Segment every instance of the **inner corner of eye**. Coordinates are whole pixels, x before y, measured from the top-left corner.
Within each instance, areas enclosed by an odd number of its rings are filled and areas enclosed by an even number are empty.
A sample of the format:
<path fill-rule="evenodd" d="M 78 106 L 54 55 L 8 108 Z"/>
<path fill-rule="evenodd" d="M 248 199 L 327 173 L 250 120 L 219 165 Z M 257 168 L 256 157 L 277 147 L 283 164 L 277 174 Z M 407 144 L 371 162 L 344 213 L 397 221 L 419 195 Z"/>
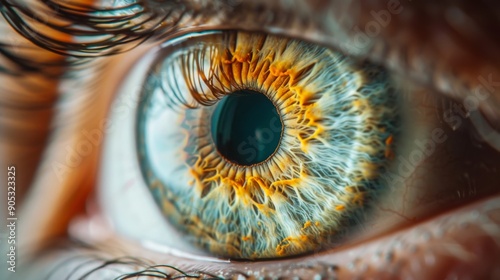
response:
<path fill-rule="evenodd" d="M 147 78 L 144 95 L 147 101 L 141 104 L 136 122 L 137 148 L 142 173 L 150 191 L 164 215 L 190 241 L 217 256 L 239 259 L 263 259 L 293 256 L 328 248 L 346 239 L 346 233 L 356 226 L 352 221 L 360 221 L 368 207 L 385 187 L 380 178 L 392 158 L 399 128 L 398 103 L 388 74 L 383 68 L 367 63 L 362 63 L 327 48 L 303 41 L 269 35 L 240 32 L 211 32 L 178 39 L 183 43 L 166 46 L 155 67 L 159 70 Z"/>

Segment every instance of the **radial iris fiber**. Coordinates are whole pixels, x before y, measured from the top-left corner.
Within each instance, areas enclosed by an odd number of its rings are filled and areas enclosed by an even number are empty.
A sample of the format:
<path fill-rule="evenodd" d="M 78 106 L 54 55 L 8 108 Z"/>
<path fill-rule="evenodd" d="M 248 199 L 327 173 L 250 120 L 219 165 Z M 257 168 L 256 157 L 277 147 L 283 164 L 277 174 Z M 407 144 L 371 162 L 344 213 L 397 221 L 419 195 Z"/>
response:
<path fill-rule="evenodd" d="M 238 32 L 220 32 L 189 39 L 176 47 L 169 48 L 164 57 L 156 66 L 147 82 L 146 99 L 138 114 L 138 150 L 144 176 L 158 204 L 170 222 L 186 233 L 190 240 L 216 255 L 235 258 L 255 259 L 291 256 L 317 250 L 343 237 L 362 214 L 362 210 L 385 188 L 378 179 L 392 157 L 392 143 L 398 128 L 398 118 L 396 98 L 387 74 L 382 68 L 365 62 L 360 63 L 330 49 L 301 41 L 266 35 Z M 212 138 L 213 116 L 219 102 L 229 95 L 240 90 L 251 90 L 262 94 L 274 104 L 281 120 L 282 128 L 279 146 L 268 159 L 260 164 L 247 165 L 235 164 L 220 154 Z M 261 111 L 246 113 L 249 118 L 258 117 Z M 249 142 L 245 148 L 258 150 L 258 146 Z"/>

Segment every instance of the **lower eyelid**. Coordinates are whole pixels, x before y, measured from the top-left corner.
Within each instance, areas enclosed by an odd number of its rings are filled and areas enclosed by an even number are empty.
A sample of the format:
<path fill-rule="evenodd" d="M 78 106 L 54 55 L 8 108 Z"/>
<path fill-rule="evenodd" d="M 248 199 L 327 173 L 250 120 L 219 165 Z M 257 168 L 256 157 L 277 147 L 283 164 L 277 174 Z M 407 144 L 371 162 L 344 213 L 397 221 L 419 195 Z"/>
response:
<path fill-rule="evenodd" d="M 90 261 L 96 253 L 110 259 L 117 257 L 125 257 L 115 249 L 125 250 L 128 255 L 151 260 L 150 265 L 171 265 L 186 271 L 214 273 L 228 278 L 237 275 L 249 277 L 283 277 L 300 276 L 308 279 L 317 275 L 324 277 L 339 277 L 339 279 L 350 279 L 354 277 L 370 277 L 381 278 L 425 276 L 426 279 L 444 279 L 453 275 L 469 275 L 474 279 L 490 276 L 500 255 L 500 197 L 497 196 L 440 216 L 413 228 L 388 235 L 382 238 L 359 245 L 352 246 L 339 251 L 317 253 L 310 256 L 277 261 L 255 262 L 217 262 L 195 261 L 152 252 L 145 252 L 140 245 L 119 238 L 111 237 L 96 247 L 108 253 L 89 252 L 81 251 L 81 257 L 87 255 Z M 88 271 L 90 267 L 80 267 L 79 271 Z M 138 268 L 128 267 L 133 272 Z M 73 265 L 81 264 L 81 259 Z M 73 264 L 68 261 L 68 268 Z M 100 265 L 99 261 L 95 266 Z"/>
<path fill-rule="evenodd" d="M 499 247 L 499 221 L 491 218 L 492 213 L 498 212 L 498 197 L 496 197 L 433 219 L 430 221 L 401 232 L 389 235 L 373 242 L 350 249 L 351 259 L 345 262 L 346 266 L 343 272 L 350 276 L 359 275 L 393 275 L 406 276 L 416 275 L 423 276 L 423 270 L 427 275 L 426 279 L 443 279 L 455 272 L 448 270 L 460 269 L 460 266 L 473 267 L 477 265 L 491 268 L 495 261 L 477 264 L 488 258 L 494 260 L 498 258 L 500 252 Z M 330 255 L 322 257 L 316 257 L 318 261 L 330 261 Z M 470 272 L 485 273 L 478 269 Z M 341 258 L 341 251 L 337 257 Z M 361 257 L 353 257 L 357 255 Z"/>

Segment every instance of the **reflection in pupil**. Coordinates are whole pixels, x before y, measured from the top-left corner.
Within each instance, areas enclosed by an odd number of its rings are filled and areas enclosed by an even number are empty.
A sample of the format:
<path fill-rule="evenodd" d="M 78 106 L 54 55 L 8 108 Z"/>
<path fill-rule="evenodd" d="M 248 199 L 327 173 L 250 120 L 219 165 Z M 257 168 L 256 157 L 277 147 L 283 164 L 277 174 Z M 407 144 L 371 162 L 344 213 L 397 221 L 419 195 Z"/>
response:
<path fill-rule="evenodd" d="M 226 96 L 217 104 L 212 116 L 211 123 L 211 131 L 213 140 L 217 149 L 222 156 L 234 163 L 247 166 L 260 163 L 264 161 L 274 154 L 280 142 L 282 127 L 279 115 L 273 103 L 263 94 L 249 90 L 241 90 L 232 93 Z"/>

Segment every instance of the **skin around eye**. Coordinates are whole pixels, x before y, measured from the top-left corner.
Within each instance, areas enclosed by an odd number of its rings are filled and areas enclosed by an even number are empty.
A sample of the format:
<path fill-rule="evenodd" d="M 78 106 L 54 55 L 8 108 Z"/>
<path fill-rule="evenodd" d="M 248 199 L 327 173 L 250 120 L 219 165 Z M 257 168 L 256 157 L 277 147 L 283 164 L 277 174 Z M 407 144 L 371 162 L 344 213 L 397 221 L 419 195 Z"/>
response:
<path fill-rule="evenodd" d="M 423 196 L 420 198 L 421 202 L 429 201 L 428 197 L 437 198 L 438 201 L 446 200 L 445 201 L 453 200 L 457 205 L 462 205 L 473 199 L 479 198 L 474 191 L 475 190 L 480 192 L 484 186 L 488 187 L 497 182 L 497 177 L 491 176 L 495 171 L 495 164 L 498 163 L 498 159 L 493 152 L 485 148 L 486 144 L 479 141 L 472 145 L 483 145 L 483 149 L 474 150 L 463 149 L 468 146 L 470 135 L 465 129 L 467 117 L 467 111 L 459 107 L 450 107 L 447 116 L 450 124 L 457 125 L 457 118 L 460 122 L 463 132 L 456 137 L 464 139 L 463 143 L 457 145 L 457 149 L 463 151 L 468 150 L 468 156 L 454 156 L 449 156 L 454 162 L 463 161 L 463 164 L 457 169 L 451 168 L 449 162 L 452 160 L 442 161 L 440 165 L 436 165 L 425 170 L 425 174 L 436 169 L 441 169 L 448 166 L 448 173 L 441 174 L 441 182 L 450 185 L 449 192 L 438 193 L 433 196 Z M 394 260 L 379 267 L 379 271 L 393 271 L 392 276 L 397 275 L 401 276 L 401 270 L 397 268 L 413 265 L 412 259 L 416 259 L 416 254 L 411 255 L 409 252 L 419 252 L 418 254 L 422 256 L 421 269 L 416 265 L 414 269 L 410 269 L 406 270 L 410 276 L 421 275 L 422 269 L 429 272 L 429 279 L 442 279 L 447 276 L 446 272 L 454 269 L 451 266 L 441 266 L 441 261 L 446 262 L 458 257 L 457 251 L 449 250 L 443 250 L 441 254 L 427 255 L 428 251 L 432 251 L 430 247 L 438 248 L 440 244 L 449 244 L 451 240 L 436 238 L 434 242 L 429 242 L 428 239 L 419 240 L 418 237 L 423 236 L 418 233 L 408 239 L 420 242 L 419 248 L 427 251 L 420 252 L 414 248 L 409 247 L 405 247 L 399 243 L 390 241 L 382 242 L 371 242 L 378 243 L 381 248 L 385 248 L 392 244 L 396 247 L 405 248 L 398 254 L 394 255 L 388 254 L 386 258 Z M 70 177 L 74 176 L 73 183 L 64 184 L 55 176 L 50 173 L 44 173 L 44 179 L 37 180 L 38 189 L 46 190 L 42 193 L 50 193 L 58 201 L 71 201 L 71 203 L 58 203 L 57 205 L 50 203 L 50 206 L 42 203 L 44 209 L 50 210 L 55 208 L 55 215 L 40 212 L 37 207 L 37 216 L 42 219 L 28 219 L 33 222 L 39 220 L 48 221 L 45 223 L 40 222 L 38 227 L 32 227 L 36 230 L 29 231 L 29 234 L 24 235 L 20 239 L 30 236 L 34 232 L 48 232 L 51 228 L 47 224 L 53 224 L 52 221 L 59 221 L 61 217 L 60 214 L 70 208 L 64 208 L 75 204 L 71 199 L 75 197 L 69 190 L 75 189 L 79 189 L 82 186 L 87 186 L 92 185 L 91 180 L 85 182 L 85 178 L 91 177 L 89 170 L 93 168 L 82 168 L 88 166 L 85 164 L 76 169 L 71 168 Z M 467 272 L 472 273 L 479 270 L 481 266 L 488 270 L 484 273 L 479 275 L 486 277 L 494 278 L 494 270 L 495 264 L 488 266 L 488 260 L 498 260 L 500 257 L 494 254 L 486 255 L 477 251 L 469 250 L 469 247 L 462 247 L 463 244 L 473 240 L 482 240 L 483 237 L 494 237 L 499 235 L 490 230 L 498 226 L 498 215 L 495 215 L 495 204 L 498 205 L 498 202 L 492 201 L 493 205 L 488 211 L 483 212 L 479 206 L 476 205 L 464 210 L 474 215 L 467 219 L 459 213 L 455 214 L 455 218 L 449 220 L 459 226 L 464 221 L 474 221 L 479 227 L 484 226 L 485 231 L 481 234 L 472 234 L 476 232 L 468 228 L 467 230 L 459 229 L 455 231 L 457 236 L 462 236 L 463 238 L 459 240 L 452 240 L 452 244 L 459 248 L 465 249 L 473 255 L 479 257 L 482 261 L 475 266 L 470 267 L 463 273 Z M 362 275 L 366 277 L 368 274 L 367 267 L 374 268 L 377 266 L 366 266 L 371 263 L 363 258 L 354 259 L 348 255 L 368 255 L 373 258 L 373 262 L 381 255 L 375 249 L 371 255 L 363 249 L 344 254 L 340 252 L 318 259 L 314 259 L 306 264 L 324 262 L 339 265 L 343 276 L 348 277 L 354 275 L 358 276 Z M 78 103 L 81 105 L 73 108 L 82 108 L 77 112 L 87 112 L 90 110 L 88 104 L 101 105 L 92 107 L 92 115 L 96 115 L 94 119 L 83 122 L 78 121 L 89 114 L 77 114 L 69 112 L 61 118 L 67 119 L 64 116 L 74 116 L 71 129 L 69 127 L 62 129 L 67 135 L 82 129 L 90 131 L 94 129 L 100 129 L 98 121 L 107 118 L 101 113 L 106 110 L 109 100 L 106 98 L 90 98 L 88 95 L 74 103 Z M 284 270 L 279 271 L 280 264 L 273 265 L 258 263 L 254 265 L 242 264 L 231 264 L 224 266 L 219 266 L 213 269 L 236 270 L 241 270 L 250 275 L 259 276 L 253 272 L 259 271 L 261 276 L 275 277 L 287 274 Z M 142 248 L 134 250 L 127 247 L 127 253 L 152 259 L 159 263 L 170 263 L 184 268 L 188 265 L 195 267 L 200 267 L 200 263 L 192 263 L 186 260 L 173 259 L 171 255 L 156 255 L 148 253 Z M 468 68 L 470 73 L 475 73 L 473 68 L 462 67 L 456 66 L 464 62 L 456 56 L 449 56 L 449 60 L 453 60 L 455 63 L 449 65 L 449 69 Z M 107 80 L 113 80 L 108 73 L 118 72 L 117 68 L 111 66 L 103 70 L 97 70 L 97 67 L 93 70 L 104 76 L 108 77 Z M 98 83 L 91 83 L 95 86 L 92 92 L 111 92 L 112 88 L 104 86 L 103 80 Z M 495 81 L 497 77 L 496 72 L 487 67 L 484 67 L 483 77 Z M 53 152 L 48 153 L 50 160 L 44 162 L 43 166 L 49 166 L 45 163 L 57 160 L 64 163 L 65 152 L 61 152 L 61 158 L 49 156 L 55 151 L 51 150 Z M 441 226 L 438 221 L 432 224 L 428 227 L 436 230 L 436 237 L 442 236 Z M 474 60 L 476 65 L 486 65 L 485 61 L 488 55 L 484 55 L 483 57 L 479 56 Z M 54 137 L 51 142 L 58 147 L 69 142 L 61 141 L 61 137 Z M 444 53 L 452 49 L 456 50 L 460 57 L 464 57 L 464 52 L 460 52 L 459 48 L 449 47 L 442 48 Z M 71 142 L 75 147 L 87 138 L 82 136 Z M 36 272 L 45 271 L 46 267 L 34 267 L 30 270 L 34 271 L 37 276 Z M 482 46 L 489 46 L 495 50 L 495 44 L 486 43 L 488 44 L 473 44 L 479 47 Z M 493 253 L 498 246 L 493 243 L 491 244 L 486 243 Z M 438 261 L 434 266 L 428 265 L 427 260 L 434 259 Z M 274 268 L 264 271 L 260 265 L 276 268 L 276 271 L 269 271 Z M 385 208 L 384 215 L 390 215 L 393 209 L 389 208 Z M 418 18 L 418 26 L 423 26 L 418 12 L 414 18 Z M 491 217 L 492 221 L 491 225 L 484 222 L 485 217 Z M 449 262 L 449 264 L 464 267 L 463 263 Z M 68 190 L 67 194 L 68 195 L 60 195 L 60 189 Z M 105 61 L 111 64 L 116 63 L 116 60 L 110 59 Z M 496 88 L 495 84 L 486 83 L 485 86 Z M 415 56 L 415 61 L 423 60 L 420 56 Z M 489 176 L 484 176 L 485 170 L 490 170 Z M 124 255 L 124 251 L 112 255 L 115 256 Z M 398 23 L 393 21 L 390 26 L 399 26 Z M 293 261 L 305 264 L 303 259 Z M 9 77 L 10 80 L 17 82 L 18 80 L 13 77 Z M 17 279 L 30 279 L 30 277 L 25 277 L 21 276 Z M 495 65 L 495 60 L 489 60 L 491 65 Z M 398 209 L 395 214 L 400 214 L 404 212 Z M 430 274 L 440 270 L 442 274 Z M 422 32 L 422 34 L 435 34 L 432 32 Z M 435 58 L 443 54 L 441 53 L 435 53 Z M 415 183 L 413 190 L 420 188 Z M 314 272 L 311 272 L 307 277 L 313 277 Z M 124 56 L 119 56 L 117 60 L 124 59 Z M 434 158 L 430 158 L 427 162 L 431 163 Z M 468 173 L 469 177 L 459 175 Z M 368 16 L 370 9 L 366 9 L 366 13 Z M 494 36 L 487 36 L 491 39 L 497 38 Z M 469 54 L 466 50 L 465 55 L 470 58 Z M 112 243 L 112 237 L 106 241 Z M 214 266 L 210 263 L 204 263 L 208 266 Z M 46 217 L 53 217 L 53 219 L 43 219 Z M 422 226 L 416 226 L 417 231 Z M 425 262 L 422 260 L 425 252 Z M 85 174 L 80 177 L 77 173 Z M 477 2 L 473 6 L 480 6 Z M 392 216 L 396 220 L 398 215 Z M 451 130 L 446 132 L 448 133 L 453 134 Z M 88 252 L 81 251 L 82 255 Z M 25 215 L 26 218 L 34 216 Z M 374 19 L 367 16 L 368 20 Z M 93 165 L 94 170 L 98 165 Z M 376 6 L 376 10 L 382 6 Z M 397 30 L 397 28 L 391 28 L 391 30 Z M 441 36 L 435 36 L 435 38 L 441 38 Z M 493 77 L 487 75 L 493 73 Z M 428 43 L 425 39 L 421 41 Z M 474 79 L 477 76 L 471 75 Z M 72 98 L 67 98 L 67 100 L 72 100 Z M 21 269 L 26 270 L 26 266 Z M 98 253 L 93 251 L 89 253 Z M 494 112 L 496 107 L 493 106 Z M 49 170 L 49 167 L 44 170 Z M 489 25 L 494 27 L 496 25 Z M 406 34 L 413 34 L 409 32 Z M 89 82 L 93 80 L 86 80 Z M 88 102 L 81 102 L 85 100 Z M 495 223 L 495 216 L 497 222 Z M 87 231 L 81 230 L 85 233 Z M 476 153 L 475 151 L 481 151 Z M 438 212 L 438 210 L 432 212 Z M 427 244 L 428 246 L 422 245 Z M 41 268 L 41 270 L 36 269 Z"/>

